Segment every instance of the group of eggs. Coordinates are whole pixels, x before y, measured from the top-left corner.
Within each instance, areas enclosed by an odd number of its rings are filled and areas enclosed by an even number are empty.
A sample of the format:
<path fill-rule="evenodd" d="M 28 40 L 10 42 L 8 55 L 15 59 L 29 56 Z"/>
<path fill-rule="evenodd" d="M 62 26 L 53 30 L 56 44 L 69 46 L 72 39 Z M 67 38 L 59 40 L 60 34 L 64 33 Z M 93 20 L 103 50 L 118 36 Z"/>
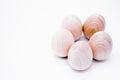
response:
<path fill-rule="evenodd" d="M 68 57 L 68 62 L 73 69 L 78 70 L 85 70 L 89 68 L 92 63 L 93 59 L 98 60 L 104 60 L 108 58 L 112 50 L 112 40 L 108 33 L 104 32 L 105 24 L 105 20 L 103 16 L 99 14 L 94 14 L 87 18 L 88 19 L 84 22 L 83 26 L 80 20 L 77 16 L 69 16 L 64 19 L 62 25 L 62 29 L 55 33 L 52 40 L 52 47 L 55 54 L 60 57 Z M 80 35 L 81 37 L 83 31 L 84 35 L 88 40 L 89 41 L 79 41 Z"/>

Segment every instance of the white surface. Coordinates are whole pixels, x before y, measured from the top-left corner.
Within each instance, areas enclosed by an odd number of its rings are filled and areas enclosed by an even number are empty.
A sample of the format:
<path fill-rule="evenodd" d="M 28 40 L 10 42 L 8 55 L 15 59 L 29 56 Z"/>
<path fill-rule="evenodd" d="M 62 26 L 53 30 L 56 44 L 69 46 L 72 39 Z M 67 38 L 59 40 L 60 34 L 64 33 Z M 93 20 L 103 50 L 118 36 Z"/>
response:
<path fill-rule="evenodd" d="M 120 78 L 119 74 L 120 74 L 120 42 L 120 36 L 119 38 L 120 30 L 120 1 L 118 0 L 98 0 L 100 1 L 94 0 L 0 0 L 0 80 L 74 80 L 111 80 L 115 79 L 119 80 Z M 109 59 L 105 61 L 101 62 L 98 62 L 94 61 L 92 66 L 87 70 L 85 71 L 79 72 L 72 70 L 70 66 L 68 64 L 67 59 L 62 59 L 55 56 L 52 52 L 50 44 L 51 44 L 51 40 L 52 36 L 56 30 L 60 28 L 61 21 L 65 16 L 73 14 L 74 15 L 78 16 L 81 20 L 83 22 L 90 15 L 94 13 L 98 13 L 102 14 L 105 18 L 106 22 L 106 27 L 105 31 L 108 32 L 111 36 L 113 40 L 113 50 L 111 55 Z"/>

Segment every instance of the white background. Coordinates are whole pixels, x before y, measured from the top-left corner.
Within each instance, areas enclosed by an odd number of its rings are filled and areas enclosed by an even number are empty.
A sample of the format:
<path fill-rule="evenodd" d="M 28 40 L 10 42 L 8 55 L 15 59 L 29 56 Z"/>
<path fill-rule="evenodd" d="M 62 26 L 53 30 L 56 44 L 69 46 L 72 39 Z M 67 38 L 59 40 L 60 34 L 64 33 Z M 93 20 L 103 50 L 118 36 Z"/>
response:
<path fill-rule="evenodd" d="M 0 0 L 0 80 L 119 80 L 120 78 L 120 36 L 119 38 L 120 32 L 120 1 L 118 0 L 64 0 Z M 61 22 L 64 17 L 70 15 L 75 15 L 79 17 L 83 24 L 87 17 L 95 13 L 99 13 L 105 17 L 106 23 L 106 27 L 105 31 L 110 34 L 113 40 L 113 49 L 111 55 L 108 60 L 100 62 L 98 62 L 94 61 L 92 65 L 88 70 L 80 72 L 75 71 L 71 69 L 68 63 L 67 59 L 62 59 L 57 57 L 52 53 L 51 46 L 51 39 L 55 31 L 59 29 L 61 26 Z"/>

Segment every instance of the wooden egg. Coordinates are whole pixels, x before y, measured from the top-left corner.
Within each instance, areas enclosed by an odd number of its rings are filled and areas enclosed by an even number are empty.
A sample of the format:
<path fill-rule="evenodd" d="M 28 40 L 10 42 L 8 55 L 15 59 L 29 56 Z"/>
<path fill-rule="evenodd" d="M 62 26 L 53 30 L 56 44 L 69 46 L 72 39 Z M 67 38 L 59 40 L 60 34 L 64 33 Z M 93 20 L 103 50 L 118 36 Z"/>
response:
<path fill-rule="evenodd" d="M 89 68 L 92 62 L 93 58 L 92 50 L 88 43 L 89 42 L 79 41 L 75 43 L 71 46 L 71 47 L 68 54 L 68 61 L 70 65 L 74 70 L 79 70 L 77 71 L 81 70 L 85 70 Z"/>
<path fill-rule="evenodd" d="M 110 55 L 112 48 L 112 40 L 110 36 L 105 32 L 104 31 L 100 31 L 98 32 L 97 32 L 90 38 L 89 43 L 92 49 L 93 53 L 93 55 L 94 59 L 99 60 L 103 60 L 107 59 Z"/>
<path fill-rule="evenodd" d="M 90 39 L 90 38 L 94 33 L 99 31 L 103 31 L 105 27 L 105 22 L 104 17 L 99 14 L 96 14 L 92 15 L 89 17 L 87 19 L 84 23 L 83 27 L 83 31 L 86 38 L 89 39 Z"/>
<path fill-rule="evenodd" d="M 59 30 L 58 33 L 57 31 L 53 37 L 52 42 L 52 47 L 55 54 L 60 57 L 67 57 L 68 53 L 68 51 L 71 46 L 74 42 L 74 40 L 73 36 L 71 32 L 65 29 L 61 29 L 63 30 Z"/>
<path fill-rule="evenodd" d="M 64 19 L 62 24 L 63 28 L 64 28 L 70 31 L 73 35 L 75 40 L 78 40 L 82 33 L 82 24 L 80 20 L 77 16 L 69 16 Z"/>

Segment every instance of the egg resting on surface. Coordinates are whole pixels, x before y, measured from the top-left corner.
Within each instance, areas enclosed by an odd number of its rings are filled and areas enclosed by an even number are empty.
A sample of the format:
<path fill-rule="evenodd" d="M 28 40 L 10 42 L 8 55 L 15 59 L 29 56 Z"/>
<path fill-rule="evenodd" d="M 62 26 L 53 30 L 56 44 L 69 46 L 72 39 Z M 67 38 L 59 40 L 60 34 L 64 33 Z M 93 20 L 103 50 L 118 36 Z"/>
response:
<path fill-rule="evenodd" d="M 79 41 L 75 43 L 71 46 L 71 47 L 68 54 L 68 61 L 70 65 L 74 70 L 79 70 L 77 71 L 81 70 L 85 70 L 89 68 L 92 62 L 93 58 L 93 56 L 91 48 L 89 44 L 87 43 L 89 42 Z"/>
<path fill-rule="evenodd" d="M 109 33 L 108 35 L 107 33 L 103 31 L 98 31 L 100 32 L 97 32 L 90 38 L 89 43 L 92 49 L 93 53 L 93 58 L 97 60 L 104 60 L 108 58 L 109 57 L 112 50 L 112 40 L 110 36 L 109 37 Z"/>
<path fill-rule="evenodd" d="M 70 31 L 73 35 L 75 40 L 78 40 L 82 33 L 82 24 L 79 18 L 76 16 L 70 15 L 72 16 L 68 16 L 63 20 L 62 27 Z"/>
<path fill-rule="evenodd" d="M 90 38 L 95 32 L 102 31 L 105 29 L 105 20 L 103 16 L 99 14 L 94 14 L 90 16 L 89 16 L 84 23 L 83 28 L 83 32 L 86 38 L 89 39 L 90 39 Z"/>
<path fill-rule="evenodd" d="M 74 40 L 73 36 L 71 32 L 65 29 L 60 29 L 62 30 L 57 31 L 53 37 L 52 40 L 52 47 L 53 51 L 55 54 L 56 55 L 59 57 L 67 57 L 68 53 L 68 51 L 71 46 L 74 42 Z"/>

